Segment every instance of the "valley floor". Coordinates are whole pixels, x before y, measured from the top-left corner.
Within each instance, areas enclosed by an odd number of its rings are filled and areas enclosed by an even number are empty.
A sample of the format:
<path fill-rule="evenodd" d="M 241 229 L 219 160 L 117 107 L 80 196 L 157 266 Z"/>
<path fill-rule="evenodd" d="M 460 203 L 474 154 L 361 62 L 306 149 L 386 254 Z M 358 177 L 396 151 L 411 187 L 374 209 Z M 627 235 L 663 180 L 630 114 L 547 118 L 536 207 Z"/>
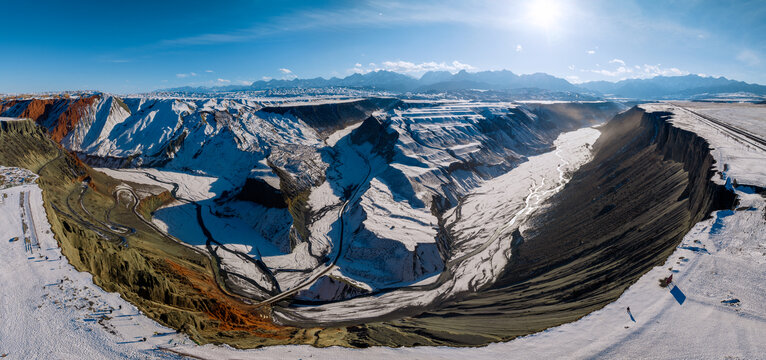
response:
<path fill-rule="evenodd" d="M 744 211 L 717 211 L 711 219 L 698 223 L 663 266 L 658 266 L 645 275 L 615 302 L 577 321 L 505 343 L 498 343 L 478 348 L 420 347 L 395 349 L 380 347 L 361 349 L 297 347 L 273 347 L 243 352 L 212 346 L 195 347 L 183 346 L 175 347 L 180 352 L 206 358 L 249 357 L 261 359 L 302 358 L 336 359 L 341 358 L 391 358 L 447 359 L 552 358 L 582 359 L 593 358 L 627 359 L 636 358 L 648 359 L 677 358 L 711 359 L 734 358 L 757 359 L 766 354 L 766 342 L 762 340 L 766 331 L 766 289 L 762 286 L 766 273 L 766 222 L 763 217 L 766 204 L 761 196 L 738 191 Z M 663 288 L 658 285 L 659 279 L 673 274 L 672 286 Z"/>
<path fill-rule="evenodd" d="M 458 294 L 474 291 L 495 281 L 510 258 L 511 242 L 505 240 L 528 219 L 531 213 L 547 199 L 561 189 L 568 180 L 566 173 L 574 171 L 590 159 L 589 145 L 595 142 L 600 133 L 591 127 L 561 134 L 555 142 L 556 150 L 532 157 L 507 173 L 487 181 L 472 192 L 458 207 L 448 210 L 445 214 L 446 222 L 455 225 L 454 255 L 446 264 L 448 274 L 434 275 L 420 282 L 385 293 L 316 306 L 305 306 L 273 309 L 276 320 L 292 325 L 315 324 L 322 326 L 331 326 L 341 321 L 374 321 L 404 309 L 426 310 L 434 303 Z M 389 224 L 396 224 L 397 229 L 405 228 L 394 219 L 388 219 Z"/>

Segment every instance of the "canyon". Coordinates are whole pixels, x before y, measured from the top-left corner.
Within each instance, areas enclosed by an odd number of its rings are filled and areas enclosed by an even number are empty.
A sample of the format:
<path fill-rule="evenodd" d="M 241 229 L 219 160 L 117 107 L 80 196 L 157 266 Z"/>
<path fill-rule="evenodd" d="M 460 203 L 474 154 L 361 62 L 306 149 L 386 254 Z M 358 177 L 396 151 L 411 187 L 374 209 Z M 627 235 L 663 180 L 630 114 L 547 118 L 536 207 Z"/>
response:
<path fill-rule="evenodd" d="M 578 320 L 613 303 L 643 276 L 664 263 L 695 226 L 717 212 L 738 209 L 737 186 L 748 186 L 760 194 L 764 186 L 739 166 L 721 165 L 718 140 L 677 118 L 702 110 L 721 118 L 721 110 L 697 109 L 696 104 L 627 106 L 617 102 L 501 102 L 374 97 L 276 103 L 243 98 L 121 98 L 110 94 L 95 93 L 64 97 L 11 99 L 0 102 L 0 116 L 29 119 L 0 121 L 0 164 L 29 169 L 38 175 L 46 215 L 62 253 L 77 270 L 92 273 L 94 284 L 119 294 L 156 322 L 180 331 L 198 343 L 225 343 L 242 349 L 277 344 L 343 345 L 352 347 L 445 345 L 474 346 L 509 340 Z M 743 137 L 760 155 L 760 136 Z"/>

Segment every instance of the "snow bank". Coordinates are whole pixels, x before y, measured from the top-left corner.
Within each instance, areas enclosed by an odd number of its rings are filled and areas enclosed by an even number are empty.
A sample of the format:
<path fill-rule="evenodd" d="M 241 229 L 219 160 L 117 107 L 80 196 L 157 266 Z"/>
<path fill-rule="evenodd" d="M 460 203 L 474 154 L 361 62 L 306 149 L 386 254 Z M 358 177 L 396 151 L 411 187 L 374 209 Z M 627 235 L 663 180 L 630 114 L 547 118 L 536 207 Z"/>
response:
<path fill-rule="evenodd" d="M 63 258 L 50 228 L 42 203 L 41 189 L 35 185 L 25 185 L 1 190 L 0 195 L 4 201 L 0 201 L 0 282 L 3 288 L 0 295 L 0 356 L 10 359 L 48 358 L 65 359 L 128 358 L 132 359 L 167 358 L 164 353 L 158 353 L 158 347 L 188 342 L 186 337 L 156 323 L 143 315 L 132 305 L 121 298 L 118 294 L 106 292 L 94 285 L 90 274 L 78 272 Z M 22 222 L 29 224 L 26 233 L 22 230 Z M 24 198 L 25 210 L 20 207 L 20 198 Z"/>

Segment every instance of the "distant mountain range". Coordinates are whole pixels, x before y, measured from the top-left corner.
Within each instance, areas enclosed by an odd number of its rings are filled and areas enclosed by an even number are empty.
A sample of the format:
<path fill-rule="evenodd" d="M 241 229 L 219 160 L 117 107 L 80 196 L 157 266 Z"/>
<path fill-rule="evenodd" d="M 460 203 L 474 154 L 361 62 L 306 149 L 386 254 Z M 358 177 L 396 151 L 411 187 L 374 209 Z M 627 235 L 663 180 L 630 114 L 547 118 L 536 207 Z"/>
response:
<path fill-rule="evenodd" d="M 406 75 L 394 72 L 381 70 L 364 74 L 354 74 L 342 79 L 334 77 L 330 79 L 319 78 L 307 79 L 257 81 L 252 84 L 251 88 L 260 90 L 264 89 L 301 87 L 305 88 L 318 87 L 345 87 L 366 88 L 402 92 L 408 91 L 419 92 L 472 89 L 493 90 L 529 88 L 537 88 L 552 91 L 582 91 L 578 87 L 565 80 L 543 73 L 539 73 L 528 75 L 518 75 L 508 70 L 494 71 L 487 71 L 471 73 L 463 71 L 454 74 L 444 71 L 431 71 L 426 73 L 419 79 Z"/>
<path fill-rule="evenodd" d="M 537 89 L 552 92 L 578 93 L 599 96 L 641 99 L 688 98 L 707 94 L 738 93 L 749 93 L 759 96 L 766 96 L 766 86 L 728 79 L 724 77 L 705 77 L 697 75 L 673 76 L 659 76 L 648 79 L 629 79 L 616 82 L 595 81 L 578 84 L 573 84 L 564 79 L 543 73 L 519 75 L 507 70 L 474 72 L 461 71 L 455 74 L 445 71 L 430 71 L 418 78 L 390 71 L 381 70 L 364 74 L 357 73 L 343 78 L 334 77 L 327 79 L 321 77 L 306 79 L 256 81 L 249 86 L 199 87 L 184 87 L 163 90 L 182 92 L 213 92 L 305 88 L 317 88 L 340 87 L 387 91 L 423 93 L 471 90 L 496 90 Z"/>
<path fill-rule="evenodd" d="M 704 94 L 739 93 L 751 93 L 757 95 L 766 95 L 766 86 L 728 79 L 724 77 L 705 77 L 693 75 L 667 77 L 659 76 L 648 79 L 629 79 L 616 82 L 596 81 L 579 84 L 583 87 L 602 94 L 633 98 L 668 98 L 677 97 L 686 98 Z"/>

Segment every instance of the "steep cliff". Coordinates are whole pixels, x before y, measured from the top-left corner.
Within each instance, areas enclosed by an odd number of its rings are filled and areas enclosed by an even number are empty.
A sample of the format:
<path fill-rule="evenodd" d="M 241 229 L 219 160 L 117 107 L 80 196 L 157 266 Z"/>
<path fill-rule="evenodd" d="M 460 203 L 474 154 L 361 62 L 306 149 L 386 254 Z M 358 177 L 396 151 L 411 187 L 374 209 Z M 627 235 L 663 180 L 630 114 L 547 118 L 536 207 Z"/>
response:
<path fill-rule="evenodd" d="M 406 345 L 429 344 L 475 345 L 509 339 L 575 320 L 615 300 L 629 286 L 650 269 L 663 263 L 693 225 L 714 210 L 734 208 L 736 200 L 732 193 L 711 181 L 713 160 L 707 142 L 696 134 L 673 127 L 667 120 L 667 114 L 647 113 L 635 108 L 617 116 L 601 129 L 603 133 L 595 145 L 593 160 L 575 173 L 565 188 L 548 202 L 548 207 L 538 213 L 526 231 L 514 233 L 512 258 L 503 275 L 493 287 L 407 321 L 370 324 L 353 327 L 350 338 L 366 344 Z"/>

